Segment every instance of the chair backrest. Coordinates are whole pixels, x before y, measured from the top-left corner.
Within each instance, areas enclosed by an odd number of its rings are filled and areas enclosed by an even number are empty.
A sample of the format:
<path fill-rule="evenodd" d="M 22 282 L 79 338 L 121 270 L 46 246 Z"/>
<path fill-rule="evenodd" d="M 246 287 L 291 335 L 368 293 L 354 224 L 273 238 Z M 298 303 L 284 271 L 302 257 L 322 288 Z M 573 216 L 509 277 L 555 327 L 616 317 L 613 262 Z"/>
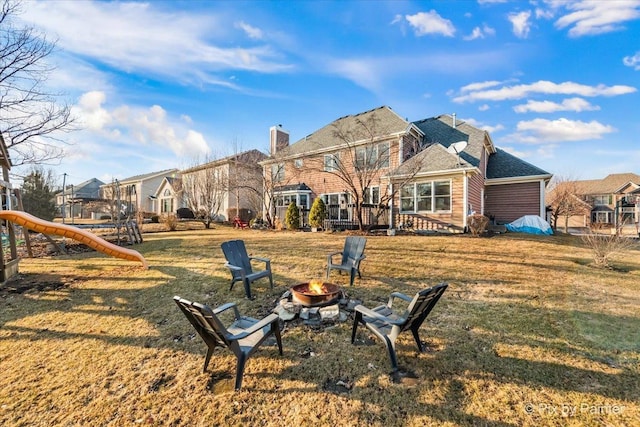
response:
<path fill-rule="evenodd" d="M 419 328 L 438 301 L 448 286 L 448 283 L 442 283 L 433 287 L 425 289 L 417 293 L 407 308 L 408 314 L 405 322 L 401 329 L 402 331 L 414 328 Z"/>
<path fill-rule="evenodd" d="M 208 306 L 186 300 L 175 295 L 173 299 L 204 341 L 215 346 L 229 347 L 230 343 L 228 339 L 228 332 L 226 328 Z"/>
<path fill-rule="evenodd" d="M 366 238 L 359 236 L 348 236 L 345 241 L 345 245 L 343 250 L 342 265 L 349 265 L 353 266 L 358 258 L 362 256 L 364 252 L 366 244 Z"/>
<path fill-rule="evenodd" d="M 227 261 L 233 265 L 242 268 L 245 272 L 245 274 L 251 274 L 252 270 L 251 263 L 243 240 L 231 240 L 221 244 L 221 247 Z M 234 277 L 239 276 L 239 272 L 232 271 Z"/>

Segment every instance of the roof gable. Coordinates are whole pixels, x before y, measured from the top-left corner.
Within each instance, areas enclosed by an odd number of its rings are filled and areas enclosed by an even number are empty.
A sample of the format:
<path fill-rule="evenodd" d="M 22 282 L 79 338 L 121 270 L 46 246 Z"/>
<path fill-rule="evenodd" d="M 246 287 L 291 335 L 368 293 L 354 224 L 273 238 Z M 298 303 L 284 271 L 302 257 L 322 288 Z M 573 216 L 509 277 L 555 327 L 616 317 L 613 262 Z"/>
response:
<path fill-rule="evenodd" d="M 186 169 L 182 171 L 183 174 L 190 173 L 205 169 L 217 167 L 235 161 L 250 165 L 254 165 L 268 157 L 263 153 L 255 148 L 238 154 L 234 154 L 223 158 L 214 160 L 209 162 Z"/>
<path fill-rule="evenodd" d="M 396 113 L 389 106 L 382 106 L 377 108 L 357 114 L 344 116 L 323 127 L 279 151 L 279 157 L 286 157 L 299 155 L 314 151 L 327 150 L 343 146 L 347 142 L 352 143 L 360 141 L 382 138 L 406 132 L 411 124 Z M 349 141 L 345 141 L 336 135 L 336 130 L 347 137 Z M 364 131 L 370 131 L 373 133 L 365 135 Z"/>
<path fill-rule="evenodd" d="M 575 182 L 579 193 L 583 195 L 600 195 L 613 194 L 618 192 L 628 185 L 633 184 L 640 185 L 640 176 L 632 173 L 623 173 L 619 174 L 611 174 L 600 180 L 579 180 Z"/>

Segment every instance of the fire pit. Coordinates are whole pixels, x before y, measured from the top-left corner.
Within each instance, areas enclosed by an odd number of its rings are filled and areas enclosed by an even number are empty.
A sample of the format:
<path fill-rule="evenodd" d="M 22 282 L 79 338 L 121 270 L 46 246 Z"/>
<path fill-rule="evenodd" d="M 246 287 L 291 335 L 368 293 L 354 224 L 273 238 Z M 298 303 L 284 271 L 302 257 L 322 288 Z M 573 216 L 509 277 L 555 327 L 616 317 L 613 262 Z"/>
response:
<path fill-rule="evenodd" d="M 298 284 L 291 288 L 292 300 L 306 307 L 319 307 L 336 303 L 341 295 L 341 291 L 340 287 L 334 284 L 324 282 L 317 280 L 312 280 L 311 282 Z"/>

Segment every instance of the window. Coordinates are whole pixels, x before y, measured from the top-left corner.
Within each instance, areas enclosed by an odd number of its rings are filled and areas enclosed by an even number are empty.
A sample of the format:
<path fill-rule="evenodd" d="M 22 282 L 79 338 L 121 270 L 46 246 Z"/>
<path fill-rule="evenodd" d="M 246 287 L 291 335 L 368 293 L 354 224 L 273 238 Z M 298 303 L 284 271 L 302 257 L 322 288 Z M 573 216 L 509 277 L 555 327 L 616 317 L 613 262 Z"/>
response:
<path fill-rule="evenodd" d="M 375 168 L 385 168 L 389 167 L 389 142 L 382 142 L 384 143 L 373 144 L 363 147 L 356 148 L 356 168 L 362 168 L 366 167 Z"/>
<path fill-rule="evenodd" d="M 284 165 L 282 164 L 278 164 L 276 165 L 272 165 L 271 170 L 271 174 L 273 182 L 280 182 L 284 180 Z"/>
<path fill-rule="evenodd" d="M 295 159 L 294 162 L 294 166 L 299 169 L 303 167 L 304 163 L 303 164 L 303 159 Z"/>
<path fill-rule="evenodd" d="M 609 212 L 604 211 L 601 211 L 597 212 L 593 212 L 592 215 L 592 222 L 595 223 L 610 223 L 611 221 L 611 213 Z"/>
<path fill-rule="evenodd" d="M 275 207 L 282 207 L 286 208 L 293 202 L 298 206 L 302 208 L 309 209 L 309 195 L 305 193 L 293 193 L 289 194 L 281 194 L 275 197 Z"/>
<path fill-rule="evenodd" d="M 596 195 L 598 196 L 593 196 L 593 201 L 594 205 L 601 205 L 599 206 L 606 205 L 611 205 L 612 203 L 611 195 Z"/>
<path fill-rule="evenodd" d="M 380 190 L 378 186 L 373 186 L 375 187 L 368 188 L 364 190 L 363 201 L 363 203 L 376 205 L 380 203 Z"/>
<path fill-rule="evenodd" d="M 409 184 L 402 187 L 400 193 L 400 208 L 402 212 L 442 212 L 451 211 L 451 181 L 432 181 L 430 182 L 424 182 Z"/>
<path fill-rule="evenodd" d="M 173 198 L 165 198 L 161 200 L 161 213 L 168 213 L 173 212 Z"/>
<path fill-rule="evenodd" d="M 324 171 L 330 172 L 333 171 L 338 170 L 339 166 L 339 158 L 337 154 L 327 154 L 329 155 L 324 155 Z"/>

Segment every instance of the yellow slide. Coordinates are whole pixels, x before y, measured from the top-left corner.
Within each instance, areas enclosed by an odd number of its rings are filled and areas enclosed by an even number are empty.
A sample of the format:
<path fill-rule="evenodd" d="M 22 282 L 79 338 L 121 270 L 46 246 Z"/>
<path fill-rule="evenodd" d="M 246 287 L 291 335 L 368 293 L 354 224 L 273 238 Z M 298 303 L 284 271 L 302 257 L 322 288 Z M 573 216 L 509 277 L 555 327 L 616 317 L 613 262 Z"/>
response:
<path fill-rule="evenodd" d="M 149 268 L 145 259 L 138 251 L 121 247 L 113 244 L 92 233 L 72 226 L 46 221 L 22 211 L 4 210 L 0 210 L 0 219 L 4 219 L 26 228 L 40 233 L 57 235 L 76 240 L 86 245 L 95 250 L 111 256 L 131 261 L 140 261 L 145 268 Z"/>

